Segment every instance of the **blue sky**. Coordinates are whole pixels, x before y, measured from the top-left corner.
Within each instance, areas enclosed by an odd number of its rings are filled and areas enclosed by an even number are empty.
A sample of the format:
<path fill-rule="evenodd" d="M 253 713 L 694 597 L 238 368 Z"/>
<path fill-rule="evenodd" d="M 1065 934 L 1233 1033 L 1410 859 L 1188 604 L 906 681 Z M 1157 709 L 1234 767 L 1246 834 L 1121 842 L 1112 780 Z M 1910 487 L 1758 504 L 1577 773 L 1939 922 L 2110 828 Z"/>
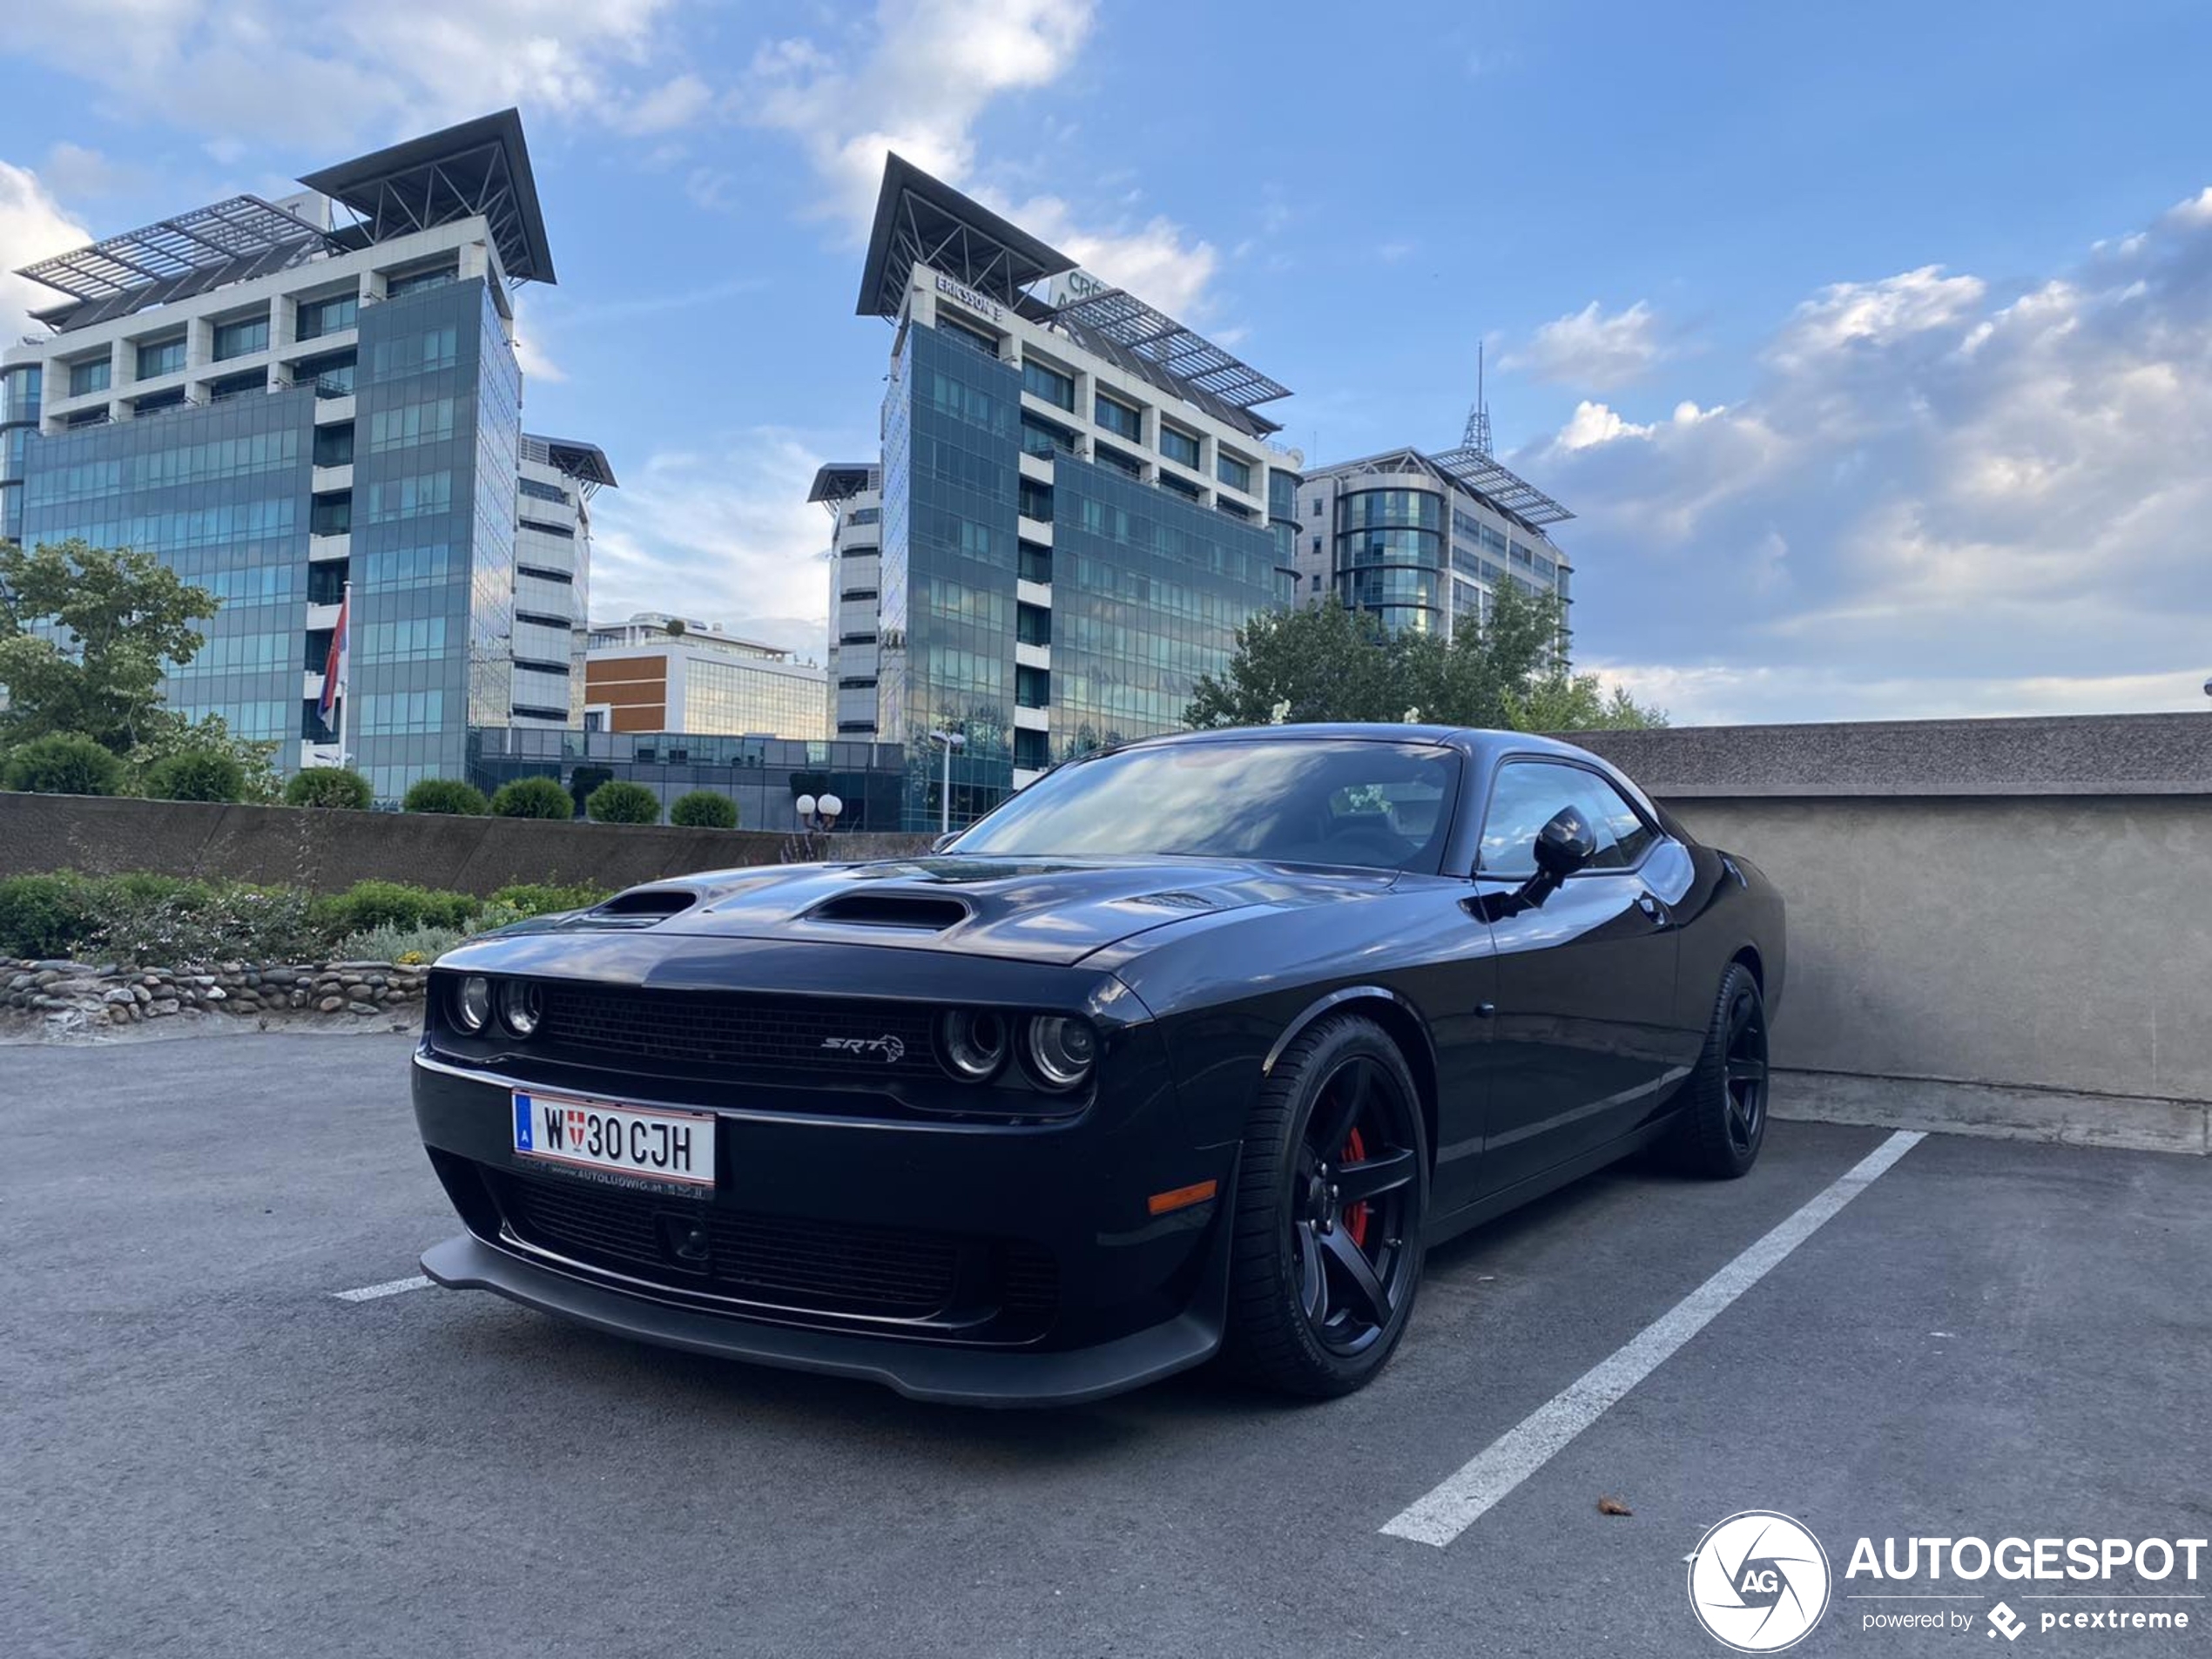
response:
<path fill-rule="evenodd" d="M 674 608 L 819 651 L 826 521 L 801 499 L 815 464 L 871 453 L 888 329 L 852 313 L 865 218 L 887 144 L 976 192 L 1296 389 L 1272 411 L 1312 460 L 1457 441 L 1482 339 L 1499 444 L 1517 468 L 1581 515 L 1556 533 L 1577 564 L 1577 658 L 1691 721 L 2200 707 L 2212 649 L 2212 167 L 2202 115 L 2212 13 L 2190 4 L 1771 6 L 1407 5 L 1374 15 L 1336 6 L 903 1 L 867 7 L 572 1 L 37 0 L 0 24 L 0 266 L 239 190 L 280 192 L 299 172 L 509 102 L 523 107 L 562 281 L 523 291 L 528 424 L 604 443 L 624 484 L 601 497 L 596 610 Z M 0 307 L 20 307 L 30 291 L 0 277 Z"/>

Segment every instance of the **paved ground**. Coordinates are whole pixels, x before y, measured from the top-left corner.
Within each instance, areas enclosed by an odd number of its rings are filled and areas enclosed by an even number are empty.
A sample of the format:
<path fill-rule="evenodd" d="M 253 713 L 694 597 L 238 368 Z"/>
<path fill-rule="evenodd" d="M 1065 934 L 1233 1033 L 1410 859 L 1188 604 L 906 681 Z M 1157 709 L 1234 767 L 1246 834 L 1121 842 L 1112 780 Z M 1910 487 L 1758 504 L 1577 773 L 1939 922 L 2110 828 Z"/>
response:
<path fill-rule="evenodd" d="M 1441 1251 L 1396 1365 L 1366 1394 L 1324 1406 L 1288 1409 L 1203 1374 L 1075 1413 L 989 1416 L 914 1405 L 873 1388 L 709 1363 L 582 1334 L 487 1296 L 427 1290 L 349 1304 L 333 1292 L 414 1274 L 416 1251 L 454 1229 L 411 1132 L 402 1038 L 228 1037 L 124 1047 L 0 1049 L 0 1655 L 713 1654 L 1725 1654 L 1690 1621 L 1682 1563 L 1710 1524 L 1746 1507 L 1793 1514 L 1828 1546 L 1838 1599 L 1797 1653 L 1991 1651 L 1984 1615 L 2001 1594 L 2032 1622 L 2017 1649 L 2212 1653 L 2212 1602 L 2129 1602 L 2193 1613 L 2188 1633 L 2041 1631 L 2033 1593 L 2102 1586 L 1948 1584 L 1953 1602 L 1866 1602 L 1842 1572 L 1859 1535 L 2202 1537 L 2212 1532 L 2212 1427 L 2202 1370 L 2212 1350 L 2212 1160 L 1929 1136 L 1447 1548 L 1385 1535 L 1389 1520 L 1609 1355 L 1885 1140 L 1882 1130 L 1778 1123 L 1754 1177 L 1717 1187 L 1627 1170 L 1593 1178 Z M 1972 1626 L 1957 1636 L 1865 1629 L 1869 1609 L 1956 1608 Z M 1624 1498 L 1633 1518 L 1600 1516 L 1600 1494 Z M 2114 1588 L 2202 1594 L 2181 1579 Z"/>

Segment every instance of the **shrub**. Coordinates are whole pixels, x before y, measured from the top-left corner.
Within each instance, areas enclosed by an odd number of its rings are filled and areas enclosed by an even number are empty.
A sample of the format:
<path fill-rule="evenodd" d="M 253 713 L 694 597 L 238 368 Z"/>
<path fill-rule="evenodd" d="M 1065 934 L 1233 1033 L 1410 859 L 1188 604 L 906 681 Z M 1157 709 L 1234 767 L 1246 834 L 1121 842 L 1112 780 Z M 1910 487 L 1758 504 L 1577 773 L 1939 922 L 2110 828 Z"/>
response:
<path fill-rule="evenodd" d="M 442 779 L 423 779 L 410 786 L 403 799 L 402 808 L 406 813 L 452 815 L 485 815 L 489 803 L 482 792 L 464 780 Z"/>
<path fill-rule="evenodd" d="M 374 799 L 369 781 L 361 773 L 347 768 L 312 766 L 295 773 L 284 787 L 284 804 L 299 807 L 356 810 L 367 810 Z"/>
<path fill-rule="evenodd" d="M 686 827 L 731 830 L 738 826 L 738 813 L 736 803 L 728 797 L 709 790 L 701 789 L 690 792 L 678 798 L 671 804 L 669 814 L 671 824 Z"/>
<path fill-rule="evenodd" d="M 512 780 L 501 786 L 490 799 L 489 808 L 492 814 L 505 817 L 570 821 L 575 815 L 575 802 L 555 778 L 534 777 Z"/>
<path fill-rule="evenodd" d="M 488 902 L 488 907 L 512 910 L 521 918 L 589 907 L 607 898 L 610 890 L 588 882 L 564 886 L 550 884 L 518 884 L 496 890 Z"/>
<path fill-rule="evenodd" d="M 244 799 L 246 791 L 246 768 L 236 756 L 211 749 L 181 751 L 152 764 L 145 775 L 145 792 L 149 798 L 171 800 L 233 802 Z"/>
<path fill-rule="evenodd" d="M 337 954 L 343 960 L 415 963 L 432 961 L 465 941 L 472 930 L 451 927 L 384 926 L 347 935 L 336 947 Z"/>
<path fill-rule="evenodd" d="M 0 785 L 10 791 L 44 793 L 109 796 L 118 793 L 125 776 L 123 763 L 104 745 L 78 733 L 60 732 L 30 740 L 9 752 Z"/>
<path fill-rule="evenodd" d="M 586 802 L 587 812 L 592 821 L 606 824 L 651 825 L 659 822 L 660 805 L 658 796 L 648 786 L 627 781 L 617 780 L 603 784 L 594 790 Z"/>
<path fill-rule="evenodd" d="M 67 958 L 95 938 L 103 920 L 104 882 L 71 873 L 29 874 L 0 879 L 0 954 L 31 959 Z"/>
<path fill-rule="evenodd" d="M 101 955 L 136 965 L 168 967 L 204 964 L 223 961 L 297 961 L 323 955 L 327 939 L 314 924 L 309 896 L 294 889 L 181 883 L 172 894 L 147 901 L 114 901 L 96 938 Z"/>
<path fill-rule="evenodd" d="M 399 882 L 373 880 L 359 882 L 344 893 L 315 899 L 312 911 L 316 926 L 333 941 L 380 927 L 461 929 L 468 926 L 481 902 L 469 894 L 422 888 Z"/>

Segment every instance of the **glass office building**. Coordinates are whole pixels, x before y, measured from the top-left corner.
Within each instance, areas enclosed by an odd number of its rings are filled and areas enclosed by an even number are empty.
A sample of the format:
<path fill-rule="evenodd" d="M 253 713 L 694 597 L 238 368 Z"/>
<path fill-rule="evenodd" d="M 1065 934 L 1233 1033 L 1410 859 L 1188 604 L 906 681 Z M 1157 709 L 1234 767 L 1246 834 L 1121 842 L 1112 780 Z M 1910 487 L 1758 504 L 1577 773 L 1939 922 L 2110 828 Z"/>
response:
<path fill-rule="evenodd" d="M 1293 597 L 1298 456 L 1271 441 L 1278 428 L 1254 410 L 1287 390 L 1134 296 L 1076 270 L 1073 260 L 894 156 L 887 170 L 857 309 L 895 325 L 880 466 L 833 466 L 817 476 L 814 496 L 840 515 L 831 576 L 837 642 L 831 693 L 840 733 L 860 729 L 871 690 L 876 735 L 905 749 L 902 828 L 968 823 L 1052 765 L 1096 747 L 1178 728 L 1199 677 L 1224 671 L 1242 624 Z"/>
<path fill-rule="evenodd" d="M 554 279 L 518 118 L 509 110 L 306 176 L 303 193 L 279 203 L 238 196 L 24 268 L 66 300 L 36 314 L 51 334 L 0 353 L 0 531 L 33 545 L 71 538 L 149 551 L 221 602 L 198 655 L 168 676 L 169 705 L 189 716 L 220 714 L 239 736 L 280 742 L 283 766 L 340 762 L 339 734 L 319 713 L 323 672 L 348 583 L 353 596 L 343 756 L 389 801 L 421 777 L 462 775 L 469 729 L 579 723 L 588 558 L 582 496 L 614 479 L 592 446 L 523 437 L 509 290 L 517 282 Z"/>

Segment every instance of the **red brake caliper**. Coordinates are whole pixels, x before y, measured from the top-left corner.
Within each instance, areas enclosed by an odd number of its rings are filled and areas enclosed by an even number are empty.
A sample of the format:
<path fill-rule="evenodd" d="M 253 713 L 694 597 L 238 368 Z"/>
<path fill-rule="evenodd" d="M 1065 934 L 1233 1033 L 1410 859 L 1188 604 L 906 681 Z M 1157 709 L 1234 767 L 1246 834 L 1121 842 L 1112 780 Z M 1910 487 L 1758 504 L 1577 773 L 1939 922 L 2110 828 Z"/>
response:
<path fill-rule="evenodd" d="M 1346 1208 L 1341 1216 L 1341 1224 L 1356 1246 L 1364 1251 L 1369 1220 L 1369 1204 L 1363 1201 Z M 1361 1134 L 1356 1125 L 1351 1131 L 1341 1153 L 1340 1163 L 1347 1165 L 1363 1162 L 1366 1155 Z"/>

